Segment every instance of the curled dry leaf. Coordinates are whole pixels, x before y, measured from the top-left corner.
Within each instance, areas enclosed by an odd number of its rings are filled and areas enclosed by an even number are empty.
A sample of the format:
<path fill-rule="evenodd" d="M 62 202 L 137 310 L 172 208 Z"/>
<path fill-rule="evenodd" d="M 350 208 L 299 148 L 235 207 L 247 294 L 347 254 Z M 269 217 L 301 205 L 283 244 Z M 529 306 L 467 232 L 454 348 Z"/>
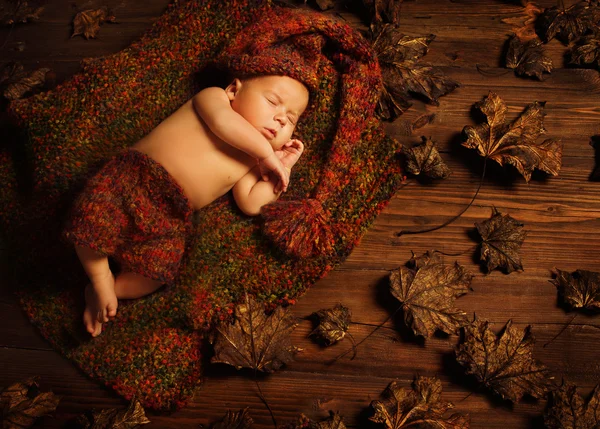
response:
<path fill-rule="evenodd" d="M 392 295 L 402 303 L 405 323 L 410 327 L 416 335 L 431 337 L 438 329 L 449 334 L 453 333 L 468 322 L 466 313 L 453 306 L 455 298 L 468 292 L 473 275 L 457 263 L 453 265 L 443 265 L 437 253 L 429 252 L 419 258 L 414 257 L 408 262 L 409 267 L 401 267 L 390 274 L 390 286 Z"/>
<path fill-rule="evenodd" d="M 593 65 L 600 70 L 600 32 L 597 32 L 591 35 L 585 36 L 577 40 L 571 47 L 568 54 L 570 63 L 578 65 Z"/>
<path fill-rule="evenodd" d="M 466 368 L 466 373 L 474 375 L 477 380 L 504 398 L 517 403 L 526 393 L 538 399 L 543 397 L 551 387 L 551 377 L 548 368 L 533 358 L 534 339 L 529 325 L 523 330 L 516 329 L 509 320 L 499 338 L 489 327 L 488 322 L 475 319 L 471 324 L 465 327 L 465 333 L 464 342 L 456 347 L 456 357 L 458 362 Z"/>
<path fill-rule="evenodd" d="M 349 309 L 341 304 L 337 304 L 334 308 L 320 310 L 313 315 L 317 319 L 318 323 L 317 327 L 311 332 L 310 336 L 314 336 L 319 341 L 329 346 L 343 339 L 347 332 L 351 318 L 351 313 Z"/>
<path fill-rule="evenodd" d="M 480 259 L 486 262 L 487 271 L 490 272 L 498 267 L 502 268 L 506 273 L 510 273 L 514 271 L 523 269 L 519 252 L 527 233 L 523 229 L 523 224 L 518 222 L 509 215 L 505 215 L 501 213 L 495 208 L 493 208 L 491 217 L 487 220 L 479 223 L 474 223 L 482 239 Z"/>
<path fill-rule="evenodd" d="M 435 37 L 434 35 L 419 37 L 406 36 L 399 31 L 396 26 L 389 24 L 371 25 L 370 32 L 370 39 L 382 70 L 384 84 L 381 97 L 377 109 L 378 116 L 386 120 L 394 120 L 411 106 L 412 93 L 426 98 L 432 104 L 438 104 L 438 98 L 454 90 L 459 85 L 446 76 L 437 68 L 417 62 L 428 52 L 428 46 Z"/>
<path fill-rule="evenodd" d="M 38 20 L 45 7 L 31 5 L 26 1 L 7 2 L 13 7 L 8 10 L 4 11 L 0 19 L 0 25 L 24 24 L 33 21 Z"/>
<path fill-rule="evenodd" d="M 488 96 L 481 102 L 476 103 L 475 107 L 486 116 L 486 123 L 474 126 L 465 126 L 463 132 L 467 138 L 461 145 L 471 149 L 476 149 L 480 156 L 496 161 L 500 165 L 509 164 L 514 166 L 528 183 L 535 168 L 556 176 L 561 167 L 562 145 L 559 141 L 548 139 L 539 144 L 535 142 L 545 131 L 543 124 L 544 113 L 543 108 L 545 103 L 535 102 L 526 107 L 525 111 L 514 121 L 510 124 L 505 123 L 508 109 L 505 103 L 497 94 L 490 92 Z"/>
<path fill-rule="evenodd" d="M 224 418 L 219 422 L 211 426 L 211 429 L 250 429 L 254 423 L 248 412 L 249 408 L 245 408 L 235 412 L 228 410 Z"/>
<path fill-rule="evenodd" d="M 450 176 L 450 171 L 435 146 L 435 144 L 430 138 L 422 137 L 423 142 L 420 144 L 405 151 L 406 155 L 406 171 L 411 174 L 416 175 L 422 174 L 429 178 L 438 179 L 443 179 Z"/>
<path fill-rule="evenodd" d="M 581 270 L 577 270 L 571 273 L 557 269 L 555 269 L 555 278 L 551 282 L 556 286 L 559 293 L 567 304 L 573 308 L 578 309 L 582 308 L 584 309 L 600 311 L 600 273 L 591 271 Z"/>
<path fill-rule="evenodd" d="M 585 401 L 583 397 L 577 392 L 577 387 L 570 383 L 564 383 L 561 387 L 551 393 L 550 397 L 549 406 L 545 412 L 544 419 L 545 426 L 549 429 L 594 429 L 600 427 L 600 386 L 596 386 L 589 400 Z"/>
<path fill-rule="evenodd" d="M 50 392 L 39 393 L 38 377 L 33 377 L 22 382 L 18 382 L 2 390 L 0 397 L 1 420 L 3 424 L 3 428 L 27 428 L 32 426 L 38 418 L 47 415 L 56 409 L 61 398 Z"/>
<path fill-rule="evenodd" d="M 600 6 L 583 0 L 567 8 L 557 6 L 547 9 L 541 14 L 536 22 L 536 29 L 545 43 L 556 37 L 564 43 L 568 44 L 596 28 L 600 19 Z"/>
<path fill-rule="evenodd" d="M 402 388 L 399 382 L 394 381 L 384 390 L 385 401 L 372 401 L 371 406 L 376 414 L 369 419 L 384 425 L 386 429 L 399 429 L 413 427 L 421 427 L 419 423 L 428 422 L 421 426 L 426 427 L 446 429 L 468 429 L 470 425 L 469 415 L 456 413 L 444 418 L 445 413 L 454 408 L 453 403 L 441 400 L 442 386 L 441 381 L 434 377 L 426 377 L 418 376 L 413 383 L 412 390 Z"/>
<path fill-rule="evenodd" d="M 106 6 L 102 8 L 93 10 L 92 9 L 80 12 L 75 17 L 73 23 L 74 30 L 71 37 L 74 37 L 81 34 L 85 39 L 96 38 L 97 35 L 100 29 L 100 25 L 105 22 L 113 23 L 117 21 L 115 17 Z"/>
<path fill-rule="evenodd" d="M 506 67 L 510 69 L 514 69 L 517 75 L 534 76 L 541 80 L 544 72 L 551 73 L 553 66 L 552 60 L 545 55 L 543 44 L 539 38 L 533 38 L 525 42 L 515 35 L 509 40 L 509 46 L 506 57 Z"/>
<path fill-rule="evenodd" d="M 225 322 L 216 327 L 212 340 L 214 344 L 215 354 L 210 362 L 228 364 L 240 369 L 244 367 L 266 372 L 272 372 L 293 360 L 294 355 L 301 350 L 290 343 L 290 335 L 297 325 L 297 321 L 288 310 L 278 307 L 268 317 L 264 311 L 264 306 L 246 295 L 245 302 L 237 305 L 235 309 L 235 319 L 234 323 Z"/>
<path fill-rule="evenodd" d="M 121 429 L 136 428 L 140 425 L 151 423 L 145 416 L 145 410 L 137 399 L 133 399 L 130 403 L 127 409 L 120 409 L 116 408 L 104 409 L 97 412 L 88 413 L 80 415 L 75 419 L 69 427 L 80 429 L 112 429 L 117 428 Z"/>

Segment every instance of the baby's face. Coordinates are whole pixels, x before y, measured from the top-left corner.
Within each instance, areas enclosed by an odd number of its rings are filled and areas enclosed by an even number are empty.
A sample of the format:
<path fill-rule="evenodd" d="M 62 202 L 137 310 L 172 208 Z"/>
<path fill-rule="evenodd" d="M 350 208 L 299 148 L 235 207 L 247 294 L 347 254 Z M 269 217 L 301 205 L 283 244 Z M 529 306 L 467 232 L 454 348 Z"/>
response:
<path fill-rule="evenodd" d="M 278 150 L 290 140 L 299 118 L 306 108 L 308 103 L 309 93 L 305 86 L 297 80 L 284 76 L 264 76 L 242 81 L 236 79 L 226 89 L 232 108 L 243 117 L 260 132 L 269 142 L 274 150 Z"/>

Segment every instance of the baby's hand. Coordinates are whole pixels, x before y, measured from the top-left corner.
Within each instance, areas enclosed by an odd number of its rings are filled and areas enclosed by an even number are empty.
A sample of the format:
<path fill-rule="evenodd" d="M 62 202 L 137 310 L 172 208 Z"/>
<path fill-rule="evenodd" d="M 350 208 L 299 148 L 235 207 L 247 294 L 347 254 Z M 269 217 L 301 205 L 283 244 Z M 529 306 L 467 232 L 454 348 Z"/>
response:
<path fill-rule="evenodd" d="M 288 142 L 279 150 L 274 152 L 278 157 L 285 168 L 291 169 L 296 163 L 298 161 L 304 150 L 304 145 L 299 139 L 293 139 Z"/>
<path fill-rule="evenodd" d="M 270 180 L 269 179 L 269 172 L 273 173 L 278 181 L 276 188 L 277 188 L 285 192 L 289 183 L 289 170 L 285 168 L 282 162 L 277 154 L 274 152 L 269 156 L 259 161 L 258 165 L 261 177 L 266 181 Z"/>

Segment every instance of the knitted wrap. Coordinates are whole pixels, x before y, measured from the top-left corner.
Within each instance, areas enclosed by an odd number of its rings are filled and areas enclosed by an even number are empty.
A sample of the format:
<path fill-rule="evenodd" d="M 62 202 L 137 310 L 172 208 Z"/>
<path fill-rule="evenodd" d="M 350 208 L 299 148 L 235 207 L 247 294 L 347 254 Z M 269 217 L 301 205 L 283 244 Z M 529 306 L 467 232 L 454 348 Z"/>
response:
<path fill-rule="evenodd" d="M 0 145 L 0 227 L 4 257 L 10 258 L 21 303 L 29 318 L 51 345 L 88 375 L 128 399 L 137 396 L 145 407 L 164 409 L 182 407 L 201 381 L 206 346 L 205 335 L 218 321 L 229 320 L 236 304 L 248 293 L 268 309 L 293 304 L 311 285 L 344 260 L 401 184 L 402 174 L 397 157 L 398 145 L 384 134 L 381 123 L 372 116 L 379 83 L 378 69 L 360 36 L 342 24 L 314 13 L 297 13 L 260 0 L 191 0 L 174 2 L 143 37 L 119 53 L 84 61 L 82 71 L 47 93 L 11 103 L 8 111 L 23 131 L 27 141 Z M 300 32 L 310 37 L 297 37 L 298 45 L 285 43 L 290 62 L 313 61 L 314 69 L 310 106 L 297 124 L 296 135 L 305 143 L 305 151 L 293 170 L 288 191 L 281 200 L 264 208 L 263 217 L 248 217 L 239 211 L 229 193 L 194 214 L 191 231 L 174 285 L 138 300 L 120 301 L 116 319 L 104 325 L 102 335 L 92 339 L 82 325 L 84 287 L 89 282 L 72 246 L 59 239 L 68 209 L 86 182 L 114 155 L 133 145 L 198 91 L 197 73 L 248 36 L 243 28 L 254 24 L 265 30 L 255 43 L 270 45 Z M 313 49 L 321 50 L 324 55 L 301 55 Z M 279 24 L 284 15 L 289 23 Z M 292 255 L 312 255 L 301 259 Z"/>
<path fill-rule="evenodd" d="M 335 195 L 340 192 L 351 163 L 350 158 L 355 146 L 368 124 L 365 118 L 372 118 L 381 90 L 381 70 L 367 42 L 352 28 L 314 11 L 281 9 L 270 11 L 255 23 L 241 31 L 216 61 L 216 66 L 243 75 L 260 75 L 273 74 L 289 76 L 303 82 L 314 96 L 320 89 L 318 77 L 333 70 L 341 77 L 340 87 L 339 118 L 326 163 L 327 174 L 323 176 L 309 199 L 300 204 L 294 200 L 292 207 L 285 198 L 264 209 L 263 214 L 265 221 L 264 233 L 289 254 L 303 258 L 329 254 L 333 251 L 340 227 L 332 217 L 329 209 L 330 199 L 335 205 Z"/>

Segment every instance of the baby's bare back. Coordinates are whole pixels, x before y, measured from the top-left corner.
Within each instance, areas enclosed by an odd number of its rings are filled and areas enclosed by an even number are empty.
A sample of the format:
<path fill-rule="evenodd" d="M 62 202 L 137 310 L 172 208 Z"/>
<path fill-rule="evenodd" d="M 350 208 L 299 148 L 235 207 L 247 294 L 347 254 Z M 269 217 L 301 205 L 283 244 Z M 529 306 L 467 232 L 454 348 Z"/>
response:
<path fill-rule="evenodd" d="M 197 114 L 190 100 L 157 126 L 152 132 L 135 144 L 133 148 L 144 153 L 161 164 L 173 177 L 181 187 L 195 209 L 199 209 L 213 201 L 224 194 L 256 164 L 256 160 L 239 150 L 224 142 L 215 136 Z"/>

